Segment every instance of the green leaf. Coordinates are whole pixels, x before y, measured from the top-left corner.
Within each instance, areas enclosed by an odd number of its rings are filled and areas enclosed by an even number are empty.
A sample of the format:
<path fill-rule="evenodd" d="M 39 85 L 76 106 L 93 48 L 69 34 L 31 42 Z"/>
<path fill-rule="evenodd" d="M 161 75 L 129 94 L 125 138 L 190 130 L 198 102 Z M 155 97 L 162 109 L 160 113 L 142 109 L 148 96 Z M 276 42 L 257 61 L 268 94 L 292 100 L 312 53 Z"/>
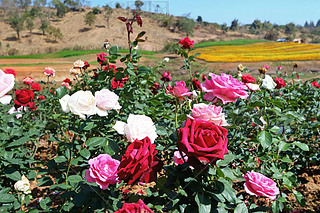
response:
<path fill-rule="evenodd" d="M 304 144 L 300 142 L 294 142 L 293 144 L 297 146 L 302 150 L 305 151 L 309 151 L 309 148 L 307 144 Z"/>
<path fill-rule="evenodd" d="M 92 138 L 91 138 L 87 140 L 85 145 L 88 147 L 96 147 L 104 144 L 108 141 L 107 140 L 106 138 L 98 137 L 94 137 Z"/>
<path fill-rule="evenodd" d="M 83 149 L 80 151 L 80 155 L 85 158 L 88 159 L 90 156 L 90 151 L 87 149 Z"/>
<path fill-rule="evenodd" d="M 217 163 L 218 166 L 226 166 L 231 162 L 234 160 L 234 155 L 230 152 L 224 156 L 224 160 L 219 160 Z"/>
<path fill-rule="evenodd" d="M 269 148 L 272 143 L 272 136 L 269 132 L 263 131 L 258 135 L 257 139 L 261 144 L 264 149 Z"/>
<path fill-rule="evenodd" d="M 294 194 L 296 199 L 300 206 L 304 207 L 305 205 L 305 198 L 304 197 L 300 192 L 293 190 L 293 194 Z"/>
<path fill-rule="evenodd" d="M 96 127 L 97 126 L 93 123 L 95 122 L 89 122 L 84 128 L 83 130 L 88 131 Z"/>
<path fill-rule="evenodd" d="M 7 147 L 20 146 L 24 144 L 25 144 L 25 142 L 32 140 L 28 137 L 23 137 L 7 145 Z"/>
<path fill-rule="evenodd" d="M 115 45 L 113 46 L 109 49 L 109 53 L 110 55 L 114 55 L 118 54 L 118 48 L 119 50 L 118 45 Z"/>
<path fill-rule="evenodd" d="M 67 94 L 67 90 L 66 86 L 63 86 L 59 87 L 56 91 L 57 98 L 59 98 L 59 99 L 66 95 Z"/>
<path fill-rule="evenodd" d="M 280 131 L 281 129 L 281 128 L 277 126 L 273 126 L 275 127 L 272 127 L 269 131 L 276 133 Z"/>
<path fill-rule="evenodd" d="M 198 208 L 199 212 L 204 213 L 210 213 L 211 209 L 211 202 L 208 196 L 207 196 L 203 193 L 197 193 L 196 197 L 195 198 L 196 203 L 198 204 Z"/>
<path fill-rule="evenodd" d="M 152 105 L 157 106 L 162 106 L 163 105 L 162 102 L 158 101 L 160 100 L 153 99 L 149 101 Z"/>
<path fill-rule="evenodd" d="M 283 141 L 280 141 L 279 146 L 278 144 L 279 152 L 288 150 L 289 146 L 290 148 L 290 143 L 287 143 Z"/>
<path fill-rule="evenodd" d="M 83 179 L 81 176 L 77 175 L 72 175 L 68 177 L 67 180 L 69 182 L 76 182 L 77 183 L 82 181 Z"/>
<path fill-rule="evenodd" d="M 279 203 L 276 201 L 275 200 L 272 204 L 272 212 L 274 213 L 278 213 L 280 211 L 279 207 Z"/>
<path fill-rule="evenodd" d="M 236 208 L 234 210 L 235 213 L 248 213 L 248 210 L 245 204 L 246 203 L 241 202 L 243 203 L 238 204 Z"/>
<path fill-rule="evenodd" d="M 0 194 L 0 203 L 7 203 L 12 202 L 16 200 L 14 196 L 15 195 L 9 194 Z"/>
<path fill-rule="evenodd" d="M 139 33 L 136 39 L 136 40 L 144 36 L 146 32 L 144 31 L 143 31 Z"/>
<path fill-rule="evenodd" d="M 19 171 L 14 171 L 16 170 L 8 169 L 10 170 L 6 170 L 5 173 L 6 177 L 7 177 L 15 181 L 17 181 L 21 180 L 21 173 L 20 175 Z"/>
<path fill-rule="evenodd" d="M 56 163 L 59 163 L 66 162 L 67 160 L 65 156 L 59 156 L 55 158 L 54 159 Z"/>

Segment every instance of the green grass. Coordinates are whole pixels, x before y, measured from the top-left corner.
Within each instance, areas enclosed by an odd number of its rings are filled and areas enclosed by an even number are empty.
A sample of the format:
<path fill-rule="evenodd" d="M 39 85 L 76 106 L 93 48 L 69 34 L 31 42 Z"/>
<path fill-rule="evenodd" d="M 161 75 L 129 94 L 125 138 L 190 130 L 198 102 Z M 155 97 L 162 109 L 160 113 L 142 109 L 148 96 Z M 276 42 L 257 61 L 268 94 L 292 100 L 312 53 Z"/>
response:
<path fill-rule="evenodd" d="M 106 51 L 101 49 L 99 50 L 66 50 L 52 53 L 38 54 L 30 55 L 10 56 L 0 56 L 0 59 L 39 59 L 58 58 L 66 58 L 84 55 L 100 53 L 102 51 Z M 149 51 L 142 51 L 141 49 L 140 54 L 145 55 L 154 55 L 161 52 Z M 129 52 L 129 51 L 125 49 L 121 49 L 120 48 L 119 53 L 123 53 L 125 54 Z"/>
<path fill-rule="evenodd" d="M 233 45 L 244 45 L 256 43 L 261 42 L 269 42 L 269 40 L 257 39 L 237 39 L 239 40 L 223 41 L 219 41 L 205 42 L 193 45 L 195 49 L 200 48 L 208 47 L 213 46 Z"/>

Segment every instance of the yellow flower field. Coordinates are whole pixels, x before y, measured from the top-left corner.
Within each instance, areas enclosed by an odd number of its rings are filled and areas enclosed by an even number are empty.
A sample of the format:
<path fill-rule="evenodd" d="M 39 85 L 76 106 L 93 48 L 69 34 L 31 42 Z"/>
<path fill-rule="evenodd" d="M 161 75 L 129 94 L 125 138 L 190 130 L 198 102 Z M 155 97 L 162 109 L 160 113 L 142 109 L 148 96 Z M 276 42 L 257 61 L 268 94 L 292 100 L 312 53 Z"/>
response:
<path fill-rule="evenodd" d="M 215 46 L 197 49 L 191 52 L 193 53 L 191 54 L 200 53 L 202 54 L 196 58 L 202 59 L 209 62 L 247 62 L 270 61 L 288 61 L 311 60 L 320 60 L 320 45 L 310 44 L 302 44 L 287 42 L 267 42 L 265 43 L 259 43 L 244 45 L 235 45 Z"/>

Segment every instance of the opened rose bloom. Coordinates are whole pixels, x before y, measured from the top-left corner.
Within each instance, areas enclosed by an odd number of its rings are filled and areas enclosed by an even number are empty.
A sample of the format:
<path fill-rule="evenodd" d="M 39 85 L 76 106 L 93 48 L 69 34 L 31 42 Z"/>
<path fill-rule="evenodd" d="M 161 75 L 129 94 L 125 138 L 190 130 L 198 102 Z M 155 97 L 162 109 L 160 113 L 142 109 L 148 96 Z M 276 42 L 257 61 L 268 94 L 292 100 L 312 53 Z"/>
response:
<path fill-rule="evenodd" d="M 96 100 L 92 93 L 89 91 L 85 91 L 79 90 L 81 91 L 78 91 L 72 95 L 66 95 L 62 98 L 59 101 L 61 105 L 63 111 L 67 113 L 71 111 L 73 114 L 78 115 L 83 119 L 85 120 L 86 116 L 90 116 L 96 114 L 97 110 L 96 104 Z"/>
<path fill-rule="evenodd" d="M 244 183 L 244 187 L 246 192 L 251 195 L 268 197 L 273 200 L 275 200 L 277 195 L 280 194 L 279 190 L 276 183 L 271 179 L 257 172 L 252 171 L 248 171 L 243 177 L 245 178 L 246 182 Z"/>
<path fill-rule="evenodd" d="M 33 102 L 32 101 L 34 97 L 34 92 L 32 90 L 28 89 L 22 89 L 20 90 L 16 90 L 15 93 L 16 99 L 14 101 L 15 104 L 20 107 L 21 106 L 27 106 L 31 107 L 33 106 Z"/>
<path fill-rule="evenodd" d="M 100 63 L 98 64 L 102 64 L 105 60 L 106 61 L 108 60 L 105 58 L 107 55 L 107 54 L 101 51 L 101 53 L 99 54 L 97 54 L 97 61 Z"/>
<path fill-rule="evenodd" d="M 80 75 L 81 74 L 81 70 L 79 69 L 71 68 L 70 70 L 70 74 L 76 76 Z"/>
<path fill-rule="evenodd" d="M 34 79 L 30 77 L 27 77 L 23 78 L 24 85 L 25 84 L 32 85 L 30 84 L 34 83 Z"/>
<path fill-rule="evenodd" d="M 244 74 L 241 78 L 243 83 L 252 83 L 256 81 L 256 79 L 249 74 L 245 75 Z"/>
<path fill-rule="evenodd" d="M 234 78 L 230 75 L 225 74 L 221 72 L 221 76 L 211 73 L 209 73 L 211 80 L 206 79 L 204 83 L 201 84 L 202 90 L 202 91 L 207 93 L 203 96 L 205 100 L 210 101 L 216 101 L 213 99 L 217 98 L 219 99 L 225 104 L 229 102 L 235 102 L 237 98 L 245 99 L 249 96 L 248 95 L 247 91 L 245 91 L 246 87 L 243 83 Z"/>
<path fill-rule="evenodd" d="M 157 150 L 155 150 L 155 144 L 152 144 L 150 139 L 146 136 L 143 140 L 136 140 L 129 145 L 124 156 L 122 158 L 118 170 L 118 174 L 119 180 L 122 180 L 131 184 L 138 182 L 148 183 L 157 180 L 157 174 L 161 169 L 163 164 L 155 155 L 157 154 Z"/>
<path fill-rule="evenodd" d="M 144 204 L 144 203 L 140 198 L 139 201 L 136 203 L 124 203 L 122 207 L 122 208 L 115 212 L 113 213 L 154 213 L 148 206 Z"/>
<path fill-rule="evenodd" d="M 189 90 L 186 86 L 185 82 L 183 81 L 179 81 L 175 82 L 176 86 L 172 87 L 169 84 L 168 89 L 177 99 L 178 97 L 179 101 L 183 101 L 185 98 L 185 96 L 189 96 L 192 95 L 192 92 L 189 92 Z"/>
<path fill-rule="evenodd" d="M 184 155 L 183 159 L 180 153 L 180 151 L 175 151 L 173 156 L 173 160 L 176 166 L 180 165 L 178 164 L 183 164 L 183 163 L 188 161 L 188 158 L 184 152 L 182 152 L 183 157 Z"/>
<path fill-rule="evenodd" d="M 44 73 L 45 75 L 54 77 L 55 75 L 55 70 L 49 67 L 48 67 L 44 69 Z"/>
<path fill-rule="evenodd" d="M 15 78 L 17 73 L 14 69 L 8 68 L 4 70 L 4 73 L 9 74 L 15 75 L 14 76 Z"/>
<path fill-rule="evenodd" d="M 145 138 L 145 137 L 149 137 L 151 141 L 151 143 L 154 143 L 154 141 L 158 136 L 156 132 L 156 128 L 153 122 L 150 117 L 143 115 L 138 115 L 130 114 L 126 123 L 119 121 L 117 121 L 115 125 L 113 127 L 119 134 L 123 134 L 127 137 L 128 141 L 132 142 L 136 140 L 136 139 L 141 140 Z"/>
<path fill-rule="evenodd" d="M 74 68 L 83 68 L 85 66 L 85 62 L 81 60 L 78 60 L 74 62 Z"/>
<path fill-rule="evenodd" d="M 261 85 L 262 87 L 267 89 L 273 91 L 273 90 L 277 85 L 273 80 L 271 76 L 269 75 L 265 75 L 265 77 L 262 81 L 262 85 Z"/>
<path fill-rule="evenodd" d="M 192 49 L 194 44 L 194 41 L 190 40 L 187 36 L 186 38 L 182 38 L 177 44 L 180 44 L 183 49 Z"/>
<path fill-rule="evenodd" d="M 12 97 L 11 95 L 7 95 L 7 93 L 13 89 L 15 82 L 15 78 L 13 74 L 7 74 L 0 70 L 0 103 L 5 104 L 9 104 L 12 99 Z"/>
<path fill-rule="evenodd" d="M 276 84 L 276 89 L 279 89 L 286 86 L 286 84 L 284 80 L 282 80 L 284 79 L 280 77 L 276 77 L 275 79 L 274 77 L 274 81 Z"/>
<path fill-rule="evenodd" d="M 117 160 L 112 158 L 110 155 L 106 154 L 100 154 L 100 155 L 94 158 L 89 160 L 90 167 L 85 173 L 85 179 L 89 182 L 96 182 L 99 186 L 101 189 L 106 190 L 109 185 L 110 184 L 114 184 L 120 182 L 118 181 L 117 170 L 118 169 L 120 162 Z"/>
<path fill-rule="evenodd" d="M 109 113 L 106 112 L 113 109 L 116 110 L 122 109 L 118 101 L 119 97 L 119 96 L 107 89 L 102 89 L 102 90 L 95 92 L 95 96 L 97 104 L 97 114 L 101 116 L 105 116 Z"/>
<path fill-rule="evenodd" d="M 31 85 L 31 89 L 34 91 L 41 91 L 41 87 L 39 83 L 34 83 L 32 84 Z"/>
<path fill-rule="evenodd" d="M 223 112 L 222 114 L 222 109 L 220 106 L 208 105 L 204 103 L 199 103 L 201 104 L 194 104 L 192 111 L 192 115 L 187 117 L 194 119 L 200 119 L 211 122 L 217 125 L 222 126 L 229 126 L 225 118 L 225 114 Z"/>
<path fill-rule="evenodd" d="M 31 192 L 30 187 L 30 183 L 28 179 L 23 175 L 21 178 L 22 179 L 18 181 L 14 184 L 14 188 L 18 191 L 23 192 L 25 194 L 30 194 Z"/>
<path fill-rule="evenodd" d="M 179 150 L 183 151 L 188 157 L 188 161 L 194 168 L 198 169 L 202 168 L 209 163 L 213 163 L 219 159 L 224 159 L 224 155 L 228 152 L 227 147 L 227 141 L 228 143 L 227 135 L 228 131 L 224 128 L 220 126 L 216 125 L 211 122 L 198 119 L 190 120 L 192 119 L 187 119 L 184 127 L 179 129 L 179 135 L 178 146 Z"/>

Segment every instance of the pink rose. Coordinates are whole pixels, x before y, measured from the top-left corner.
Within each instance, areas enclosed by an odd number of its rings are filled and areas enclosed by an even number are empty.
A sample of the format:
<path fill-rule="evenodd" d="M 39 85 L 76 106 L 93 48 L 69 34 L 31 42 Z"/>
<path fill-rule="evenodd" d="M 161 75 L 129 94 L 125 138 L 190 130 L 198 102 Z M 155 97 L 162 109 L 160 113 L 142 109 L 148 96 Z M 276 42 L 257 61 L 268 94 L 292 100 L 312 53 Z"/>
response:
<path fill-rule="evenodd" d="M 110 185 L 108 184 L 113 184 L 118 183 L 117 170 L 119 166 L 120 162 L 119 160 L 113 159 L 107 154 L 101 154 L 95 158 L 89 160 L 90 167 L 85 173 L 85 179 L 89 182 L 91 183 L 96 182 L 99 186 L 99 187 L 104 190 Z"/>
<path fill-rule="evenodd" d="M 191 116 L 187 116 L 193 119 L 199 119 L 211 122 L 217 125 L 222 126 L 229 126 L 225 118 L 225 114 L 223 113 L 222 112 L 222 108 L 219 106 L 217 107 L 213 105 L 209 105 L 202 103 L 198 104 L 194 104 L 192 111 L 192 115 Z"/>
<path fill-rule="evenodd" d="M 99 63 L 100 64 L 101 64 L 108 59 L 104 58 L 108 55 L 107 54 L 101 51 L 101 53 L 99 54 L 97 54 L 97 60 Z"/>
<path fill-rule="evenodd" d="M 279 190 L 276 183 L 271 179 L 259 173 L 253 171 L 249 172 L 249 170 L 243 177 L 245 178 L 246 182 L 244 183 L 244 187 L 246 192 L 251 195 L 268 197 L 274 200 L 276 199 L 276 195 L 280 194 Z"/>
<path fill-rule="evenodd" d="M 146 205 L 144 203 L 140 198 L 139 201 L 136 203 L 124 203 L 122 208 L 115 212 L 113 213 L 153 213 L 153 211 Z"/>
<path fill-rule="evenodd" d="M 183 157 L 184 155 L 184 161 L 183 158 L 181 156 L 180 151 L 175 151 L 174 153 L 173 160 L 176 166 L 180 165 L 178 164 L 183 164 L 185 160 L 186 163 L 188 160 L 188 158 L 184 152 L 182 152 Z"/>
<path fill-rule="evenodd" d="M 278 70 L 282 70 L 284 68 L 280 65 L 278 68 Z"/>
<path fill-rule="evenodd" d="M 107 89 L 102 89 L 102 90 L 95 92 L 95 96 L 98 109 L 97 112 L 100 116 L 105 116 L 107 115 L 107 111 L 114 109 L 116 110 L 121 109 L 121 107 L 118 101 L 119 97 L 113 92 Z M 100 115 L 100 113 L 103 114 L 105 115 Z"/>
<path fill-rule="evenodd" d="M 262 67 L 268 70 L 270 67 L 267 65 L 263 65 Z"/>
<path fill-rule="evenodd" d="M 193 93 L 188 91 L 190 90 L 186 87 L 186 85 L 184 81 L 179 81 L 181 82 L 175 82 L 176 86 L 172 87 L 169 86 L 168 89 L 171 93 L 181 101 L 183 101 L 185 96 L 188 96 L 192 94 Z"/>
<path fill-rule="evenodd" d="M 68 89 L 72 89 L 71 88 L 70 84 L 66 82 L 62 82 L 62 86 L 64 86 Z"/>
<path fill-rule="evenodd" d="M 0 70 L 0 98 L 4 96 L 10 91 L 13 89 L 15 82 L 15 78 L 13 74 L 7 74 Z"/>
<path fill-rule="evenodd" d="M 190 40 L 187 36 L 186 38 L 182 38 L 177 44 L 180 44 L 183 49 L 192 49 L 194 44 L 194 41 Z"/>
<path fill-rule="evenodd" d="M 229 75 L 222 73 L 221 72 L 221 76 L 211 73 L 209 73 L 211 80 L 206 79 L 205 82 L 201 84 L 202 90 L 202 91 L 207 93 L 203 96 L 205 100 L 209 101 L 213 101 L 215 97 L 216 97 L 222 100 L 223 104 L 225 104 L 229 102 L 235 102 L 235 99 L 239 98 L 244 99 L 248 98 L 248 93 L 245 91 L 246 87 L 243 83 Z"/>
<path fill-rule="evenodd" d="M 33 82 L 34 84 L 34 79 L 30 77 L 27 77 L 23 78 L 24 85 L 25 84 L 29 84 L 30 86 Z"/>
<path fill-rule="evenodd" d="M 170 74 L 169 71 L 167 71 L 163 73 L 161 79 L 162 81 L 167 82 L 171 81 L 172 79 Z"/>
<path fill-rule="evenodd" d="M 55 70 L 49 67 L 44 69 L 44 73 L 45 75 L 54 77 L 55 75 Z"/>

